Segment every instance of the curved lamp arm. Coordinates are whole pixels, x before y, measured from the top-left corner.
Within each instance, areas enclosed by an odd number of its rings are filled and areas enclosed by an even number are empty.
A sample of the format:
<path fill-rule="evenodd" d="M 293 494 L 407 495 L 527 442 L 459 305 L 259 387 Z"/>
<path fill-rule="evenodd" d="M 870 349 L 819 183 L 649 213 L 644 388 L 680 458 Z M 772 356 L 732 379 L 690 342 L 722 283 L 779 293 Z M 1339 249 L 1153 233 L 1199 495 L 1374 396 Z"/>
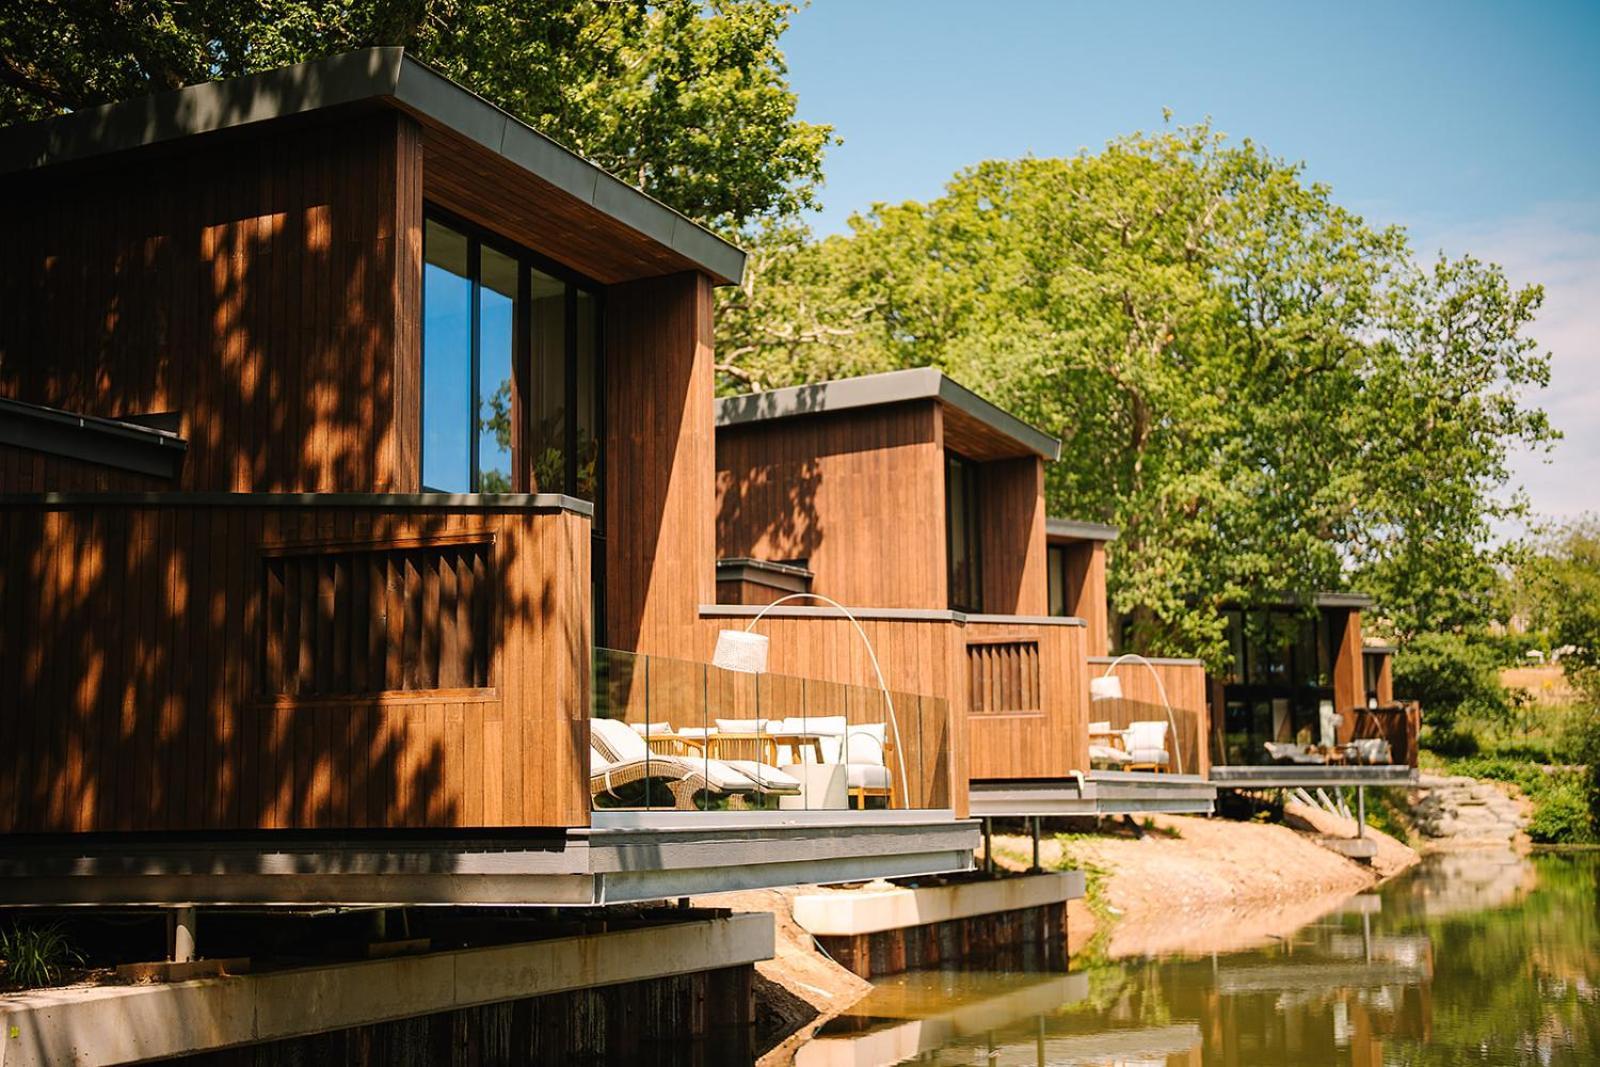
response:
<path fill-rule="evenodd" d="M 1185 773 L 1182 749 L 1171 706 L 1160 674 L 1145 656 L 1135 653 L 1125 653 L 1114 659 L 1100 677 L 1108 677 L 1118 666 L 1127 661 L 1135 660 L 1143 664 L 1151 673 L 1154 678 L 1166 712 L 1169 726 L 1172 732 L 1174 748 L 1180 773 Z"/>
<path fill-rule="evenodd" d="M 846 606 L 826 596 L 805 591 L 786 595 L 764 606 L 744 629 L 749 633 L 771 609 L 794 599 L 810 599 L 822 601 L 840 611 L 851 623 L 865 646 L 879 685 L 886 700 L 891 728 L 894 732 L 896 754 L 902 781 L 902 794 L 905 804 L 909 808 L 909 785 L 904 758 L 904 748 L 893 703 L 873 645 L 859 622 Z M 848 749 L 848 735 L 845 740 Z"/>

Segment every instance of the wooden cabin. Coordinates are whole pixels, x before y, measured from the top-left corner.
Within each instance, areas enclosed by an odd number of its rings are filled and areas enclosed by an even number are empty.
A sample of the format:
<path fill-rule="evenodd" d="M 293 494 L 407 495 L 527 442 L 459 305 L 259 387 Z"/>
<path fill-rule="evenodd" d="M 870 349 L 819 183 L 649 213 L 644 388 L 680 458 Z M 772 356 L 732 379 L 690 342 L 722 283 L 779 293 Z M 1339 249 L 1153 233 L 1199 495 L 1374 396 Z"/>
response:
<path fill-rule="evenodd" d="M 901 774 L 891 814 L 764 810 L 748 790 L 693 811 L 595 810 L 617 784 L 597 750 L 590 716 L 607 714 L 639 727 L 737 714 L 790 680 L 733 678 L 706 665 L 717 626 L 700 613 L 715 598 L 712 289 L 739 280 L 744 253 L 394 49 L 381 47 L 0 130 L 0 178 L 8 238 L 0 244 L 0 588 L 0 902 L 489 902 L 589 904 L 766 884 L 843 880 L 967 867 L 976 832 L 955 817 L 964 800 L 943 699 L 902 696 Z M 868 723 L 885 718 L 875 694 L 839 685 L 810 692 Z M 694 769 L 651 738 L 644 780 Z"/>
<path fill-rule="evenodd" d="M 1365 643 L 1362 634 L 1362 614 L 1374 605 L 1373 598 L 1357 593 L 1322 593 L 1309 604 L 1288 596 L 1226 611 L 1230 656 L 1225 673 L 1209 678 L 1214 776 L 1218 781 L 1259 783 L 1268 779 L 1311 785 L 1379 784 L 1410 781 L 1416 769 L 1420 708 L 1394 700 L 1390 666 L 1393 648 Z"/>
<path fill-rule="evenodd" d="M 1046 520 L 1043 466 L 1060 454 L 1056 440 L 928 367 L 724 398 L 717 411 L 717 603 L 706 616 L 751 620 L 771 637 L 773 658 L 799 673 L 860 672 L 862 655 L 841 604 L 869 635 L 892 686 L 920 676 L 926 691 L 946 696 L 964 723 L 965 771 L 974 815 L 1030 815 L 1157 810 L 1210 810 L 1212 792 L 1198 775 L 1206 728 L 1196 720 L 1186 773 L 1156 776 L 1099 771 L 1089 763 L 1089 675 L 1107 670 L 1104 547 L 1109 528 Z M 1147 715 L 1157 696 L 1137 689 L 1143 682 L 1121 668 L 1131 687 L 1107 714 Z M 1193 701 L 1203 715 L 1203 685 L 1195 674 Z"/>

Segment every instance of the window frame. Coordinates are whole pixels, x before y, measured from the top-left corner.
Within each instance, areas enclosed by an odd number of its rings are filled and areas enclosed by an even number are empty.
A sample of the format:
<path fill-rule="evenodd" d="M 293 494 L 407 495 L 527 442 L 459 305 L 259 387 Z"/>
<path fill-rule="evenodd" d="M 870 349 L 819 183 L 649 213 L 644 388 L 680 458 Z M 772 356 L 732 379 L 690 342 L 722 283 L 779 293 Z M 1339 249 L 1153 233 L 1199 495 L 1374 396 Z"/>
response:
<path fill-rule="evenodd" d="M 950 610 L 971 614 L 981 613 L 983 601 L 983 568 L 981 538 L 982 533 L 981 518 L 979 462 L 950 449 L 944 452 L 946 564 L 947 604 Z M 952 468 L 961 470 L 964 484 L 962 524 L 968 549 L 968 589 L 957 591 L 957 563 L 954 552 L 956 514 L 950 498 Z M 970 594 L 970 602 L 964 600 Z"/>
<path fill-rule="evenodd" d="M 481 407 L 480 385 L 481 363 L 481 249 L 487 246 L 518 264 L 517 312 L 513 326 L 511 410 L 512 428 L 512 492 L 534 492 L 524 424 L 532 362 L 532 340 L 530 268 L 561 281 L 566 287 L 563 298 L 563 403 L 565 412 L 563 485 L 558 490 L 539 486 L 537 491 L 575 495 L 577 484 L 577 310 L 579 289 L 586 291 L 594 302 L 594 361 L 595 424 L 603 431 L 606 415 L 605 397 L 604 286 L 592 279 L 431 202 L 424 201 L 423 235 L 430 220 L 460 232 L 468 242 L 468 280 L 471 286 L 469 360 L 474 406 L 473 421 Z M 605 434 L 600 432 L 596 441 L 596 500 L 592 501 L 597 519 L 601 517 L 604 494 Z M 475 426 L 469 434 L 470 467 L 469 482 L 476 494 L 481 477 L 478 435 Z M 420 394 L 416 414 L 419 476 L 423 468 L 425 441 L 421 432 L 426 399 Z M 426 250 L 422 258 L 422 307 L 426 308 Z M 424 354 L 419 350 L 419 383 L 425 382 Z"/>
<path fill-rule="evenodd" d="M 606 288 L 602 283 L 426 199 L 423 204 L 423 240 L 430 220 L 461 233 L 468 242 L 468 280 L 471 285 L 469 359 L 473 405 L 469 430 L 469 485 L 475 493 L 481 484 L 479 445 L 476 423 L 481 406 L 481 248 L 488 247 L 516 262 L 518 275 L 511 367 L 511 484 L 513 493 L 553 492 L 578 498 L 578 293 L 583 289 L 593 303 L 593 377 L 595 470 L 591 528 L 591 580 L 596 592 L 592 612 L 595 642 L 603 642 L 606 536 L 606 447 L 607 409 Z M 563 401 L 565 413 L 563 485 L 557 489 L 534 485 L 526 423 L 532 372 L 531 270 L 536 270 L 563 283 Z M 420 258 L 419 296 L 418 399 L 415 415 L 418 486 L 424 469 L 425 354 L 421 328 L 426 317 L 426 248 Z"/>

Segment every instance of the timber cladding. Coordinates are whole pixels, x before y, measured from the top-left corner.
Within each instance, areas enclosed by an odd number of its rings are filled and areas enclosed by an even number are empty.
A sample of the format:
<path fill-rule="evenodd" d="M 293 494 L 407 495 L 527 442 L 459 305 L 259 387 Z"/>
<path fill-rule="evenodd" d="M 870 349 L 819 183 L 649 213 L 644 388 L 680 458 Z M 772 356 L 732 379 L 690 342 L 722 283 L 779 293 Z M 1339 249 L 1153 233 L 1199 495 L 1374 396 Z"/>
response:
<path fill-rule="evenodd" d="M 589 523 L 580 514 L 523 507 L 470 510 L 388 503 L 307 505 L 259 498 L 173 495 L 167 501 L 49 504 L 12 497 L 0 515 L 0 675 L 0 833 L 42 832 L 547 826 L 584 825 L 587 820 Z"/>
<path fill-rule="evenodd" d="M 0 179 L 0 192 L 11 207 L 0 258 L 0 395 L 92 415 L 180 412 L 189 449 L 177 489 L 233 491 L 414 491 L 423 151 L 415 122 L 385 113 L 214 138 L 87 168 L 14 175 Z"/>
<path fill-rule="evenodd" d="M 962 703 L 970 739 L 969 778 L 976 780 L 1060 779 L 1075 771 L 1088 771 L 1087 732 L 1088 715 L 1085 632 L 1082 626 L 969 622 L 963 629 L 963 666 L 981 673 L 967 682 L 973 696 Z"/>
<path fill-rule="evenodd" d="M 1154 659 L 1146 663 L 1129 659 L 1115 668 L 1123 693 L 1122 699 L 1096 701 L 1089 708 L 1090 719 L 1109 722 L 1113 729 L 1124 729 L 1130 722 L 1143 720 L 1167 722 L 1167 711 L 1162 699 L 1163 688 L 1173 712 L 1172 724 L 1176 727 L 1179 759 L 1175 756 L 1172 769 L 1183 773 L 1208 775 L 1211 764 L 1210 742 L 1211 724 L 1205 668 L 1200 661 Z M 1094 656 L 1089 661 L 1091 676 L 1100 676 L 1116 661 L 1110 657 Z"/>
<path fill-rule="evenodd" d="M 716 549 L 721 558 L 747 557 L 772 561 L 804 560 L 814 575 L 812 590 L 847 603 L 879 607 L 946 608 L 943 457 L 936 430 L 937 403 L 928 400 L 846 412 L 721 427 L 716 430 Z"/>

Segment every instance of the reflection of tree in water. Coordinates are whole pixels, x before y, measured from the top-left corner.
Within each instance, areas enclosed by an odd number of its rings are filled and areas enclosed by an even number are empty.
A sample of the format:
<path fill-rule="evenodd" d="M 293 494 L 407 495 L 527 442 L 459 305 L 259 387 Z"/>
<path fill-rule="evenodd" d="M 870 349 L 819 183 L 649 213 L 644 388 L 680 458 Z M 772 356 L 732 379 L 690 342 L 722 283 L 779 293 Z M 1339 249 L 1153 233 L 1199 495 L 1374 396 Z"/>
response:
<path fill-rule="evenodd" d="M 1475 1062 L 1561 1064 L 1594 1063 L 1600 1056 L 1600 857 L 1593 854 L 1552 854 L 1532 857 L 1538 888 L 1511 906 L 1429 919 L 1425 908 L 1416 920 L 1436 945 L 1436 977 L 1434 985 L 1435 1042 L 1409 1051 L 1402 1063 L 1454 1064 L 1470 1052 Z"/>

